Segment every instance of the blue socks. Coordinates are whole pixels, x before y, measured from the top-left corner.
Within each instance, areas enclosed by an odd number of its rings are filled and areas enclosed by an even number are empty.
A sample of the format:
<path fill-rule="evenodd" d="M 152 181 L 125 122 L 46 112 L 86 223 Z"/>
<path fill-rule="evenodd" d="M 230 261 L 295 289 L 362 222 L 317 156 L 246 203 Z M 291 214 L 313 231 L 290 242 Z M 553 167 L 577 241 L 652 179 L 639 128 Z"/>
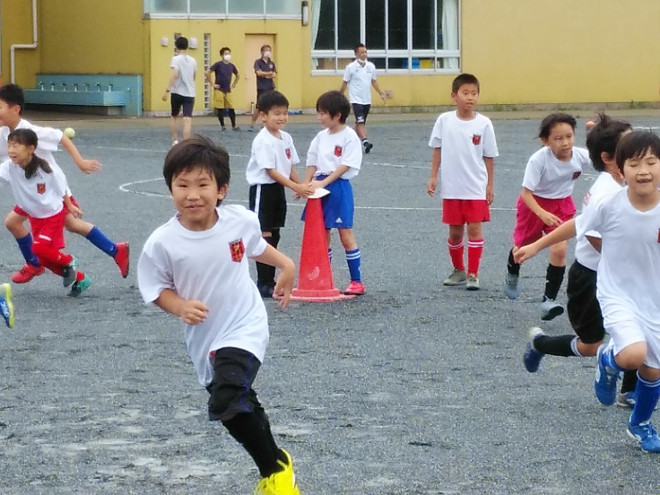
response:
<path fill-rule="evenodd" d="M 117 252 L 117 249 L 115 243 L 109 239 L 95 226 L 94 226 L 91 231 L 87 234 L 86 238 L 96 247 L 110 256 L 114 257 Z"/>
<path fill-rule="evenodd" d="M 360 249 L 358 248 L 351 251 L 345 251 L 346 258 L 350 274 L 351 281 L 361 282 L 360 268 L 361 260 L 361 256 Z"/>
<path fill-rule="evenodd" d="M 637 376 L 637 383 L 635 391 L 635 404 L 630 419 L 630 424 L 634 426 L 638 425 L 649 420 L 657 404 L 660 397 L 660 379 L 652 382 L 646 380 L 641 377 L 638 371 Z"/>
<path fill-rule="evenodd" d="M 16 240 L 18 244 L 20 250 L 26 262 L 31 265 L 38 267 L 40 266 L 38 259 L 34 254 L 32 249 L 33 241 L 32 235 L 29 233 L 24 237 Z"/>
<path fill-rule="evenodd" d="M 619 372 L 623 372 L 626 371 L 617 364 L 615 360 L 613 350 L 613 346 L 610 344 L 607 348 L 603 354 L 603 360 L 605 365 Z"/>

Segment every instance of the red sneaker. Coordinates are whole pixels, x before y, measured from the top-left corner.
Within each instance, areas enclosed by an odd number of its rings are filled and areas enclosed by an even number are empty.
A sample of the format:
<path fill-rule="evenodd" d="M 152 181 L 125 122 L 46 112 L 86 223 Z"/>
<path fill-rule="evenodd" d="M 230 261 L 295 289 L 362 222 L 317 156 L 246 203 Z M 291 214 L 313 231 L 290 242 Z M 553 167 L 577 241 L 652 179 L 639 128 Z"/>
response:
<path fill-rule="evenodd" d="M 12 281 L 19 284 L 26 283 L 30 281 L 36 276 L 42 275 L 45 271 L 45 268 L 43 266 L 37 267 L 33 265 L 29 264 L 25 264 L 18 272 L 14 273 L 12 277 Z"/>
<path fill-rule="evenodd" d="M 344 294 L 353 295 L 363 295 L 366 291 L 364 284 L 360 282 L 355 281 L 351 281 L 348 287 L 345 289 Z"/>
<path fill-rule="evenodd" d="M 129 244 L 126 242 L 116 243 L 117 251 L 114 257 L 116 263 L 120 269 L 122 277 L 125 278 L 128 276 L 129 270 Z"/>

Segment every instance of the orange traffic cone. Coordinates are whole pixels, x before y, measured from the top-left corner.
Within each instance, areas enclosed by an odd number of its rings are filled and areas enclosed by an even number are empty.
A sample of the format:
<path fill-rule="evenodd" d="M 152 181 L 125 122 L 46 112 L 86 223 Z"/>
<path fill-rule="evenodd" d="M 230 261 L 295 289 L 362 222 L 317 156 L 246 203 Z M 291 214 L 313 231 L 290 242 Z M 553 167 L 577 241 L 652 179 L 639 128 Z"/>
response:
<path fill-rule="evenodd" d="M 313 302 L 328 302 L 354 298 L 356 296 L 342 294 L 333 284 L 333 280 L 328 251 L 320 197 L 310 197 L 307 201 L 301 253 L 299 267 L 298 286 L 292 290 L 291 299 Z"/>

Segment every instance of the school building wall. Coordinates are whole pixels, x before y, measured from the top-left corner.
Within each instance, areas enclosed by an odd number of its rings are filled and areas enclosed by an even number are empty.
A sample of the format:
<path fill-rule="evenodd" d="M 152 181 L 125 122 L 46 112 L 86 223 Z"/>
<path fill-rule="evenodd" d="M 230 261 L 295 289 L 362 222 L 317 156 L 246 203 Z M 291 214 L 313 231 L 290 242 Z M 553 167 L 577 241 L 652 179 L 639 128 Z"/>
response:
<path fill-rule="evenodd" d="M 602 102 L 657 102 L 660 79 L 660 68 L 655 55 L 660 39 L 657 21 L 660 17 L 660 3 L 656 0 L 635 0 L 634 7 L 618 0 L 554 0 L 462 0 L 461 5 L 461 71 L 476 73 L 482 83 L 481 104 L 559 104 Z M 204 111 L 203 43 L 205 34 L 210 34 L 210 62 L 216 62 L 221 46 L 229 46 L 242 78 L 233 94 L 236 108 L 245 111 L 253 97 L 249 68 L 258 55 L 250 41 L 262 37 L 273 40 L 274 58 L 278 68 L 277 87 L 289 98 L 292 108 L 313 108 L 318 94 L 341 85 L 341 74 L 311 76 L 311 26 L 302 26 L 298 20 L 229 19 L 142 19 L 142 2 L 135 0 L 96 1 L 82 0 L 38 0 L 38 49 L 16 51 L 16 82 L 26 87 L 34 87 L 37 73 L 135 73 L 143 75 L 145 113 L 165 114 L 170 105 L 161 99 L 169 73 L 169 60 L 173 54 L 174 32 L 198 40 L 198 49 L 188 51 L 198 62 L 196 111 Z M 388 106 L 419 107 L 451 104 L 450 85 L 455 74 L 379 74 L 380 88 L 392 90 L 394 96 Z M 11 44 L 32 42 L 32 2 L 28 0 L 3 0 L 0 6 L 1 80 L 8 83 L 10 75 L 9 56 Z M 160 46 L 163 37 L 168 38 L 169 46 Z"/>

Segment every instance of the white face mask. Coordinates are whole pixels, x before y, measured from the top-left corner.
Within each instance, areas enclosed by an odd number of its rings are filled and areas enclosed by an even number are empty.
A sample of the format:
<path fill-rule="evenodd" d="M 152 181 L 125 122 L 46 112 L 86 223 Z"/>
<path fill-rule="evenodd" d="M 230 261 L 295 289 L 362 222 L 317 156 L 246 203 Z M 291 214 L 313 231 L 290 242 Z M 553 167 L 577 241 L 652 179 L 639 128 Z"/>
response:
<path fill-rule="evenodd" d="M 365 65 L 367 61 L 367 59 L 363 60 L 362 60 L 358 58 L 357 61 L 360 65 Z"/>
<path fill-rule="evenodd" d="M 270 58 L 271 54 L 271 52 L 269 51 L 265 51 L 262 56 L 265 58 Z"/>
<path fill-rule="evenodd" d="M 223 57 L 224 61 L 230 61 L 231 59 L 231 55 L 229 54 L 225 54 Z"/>

